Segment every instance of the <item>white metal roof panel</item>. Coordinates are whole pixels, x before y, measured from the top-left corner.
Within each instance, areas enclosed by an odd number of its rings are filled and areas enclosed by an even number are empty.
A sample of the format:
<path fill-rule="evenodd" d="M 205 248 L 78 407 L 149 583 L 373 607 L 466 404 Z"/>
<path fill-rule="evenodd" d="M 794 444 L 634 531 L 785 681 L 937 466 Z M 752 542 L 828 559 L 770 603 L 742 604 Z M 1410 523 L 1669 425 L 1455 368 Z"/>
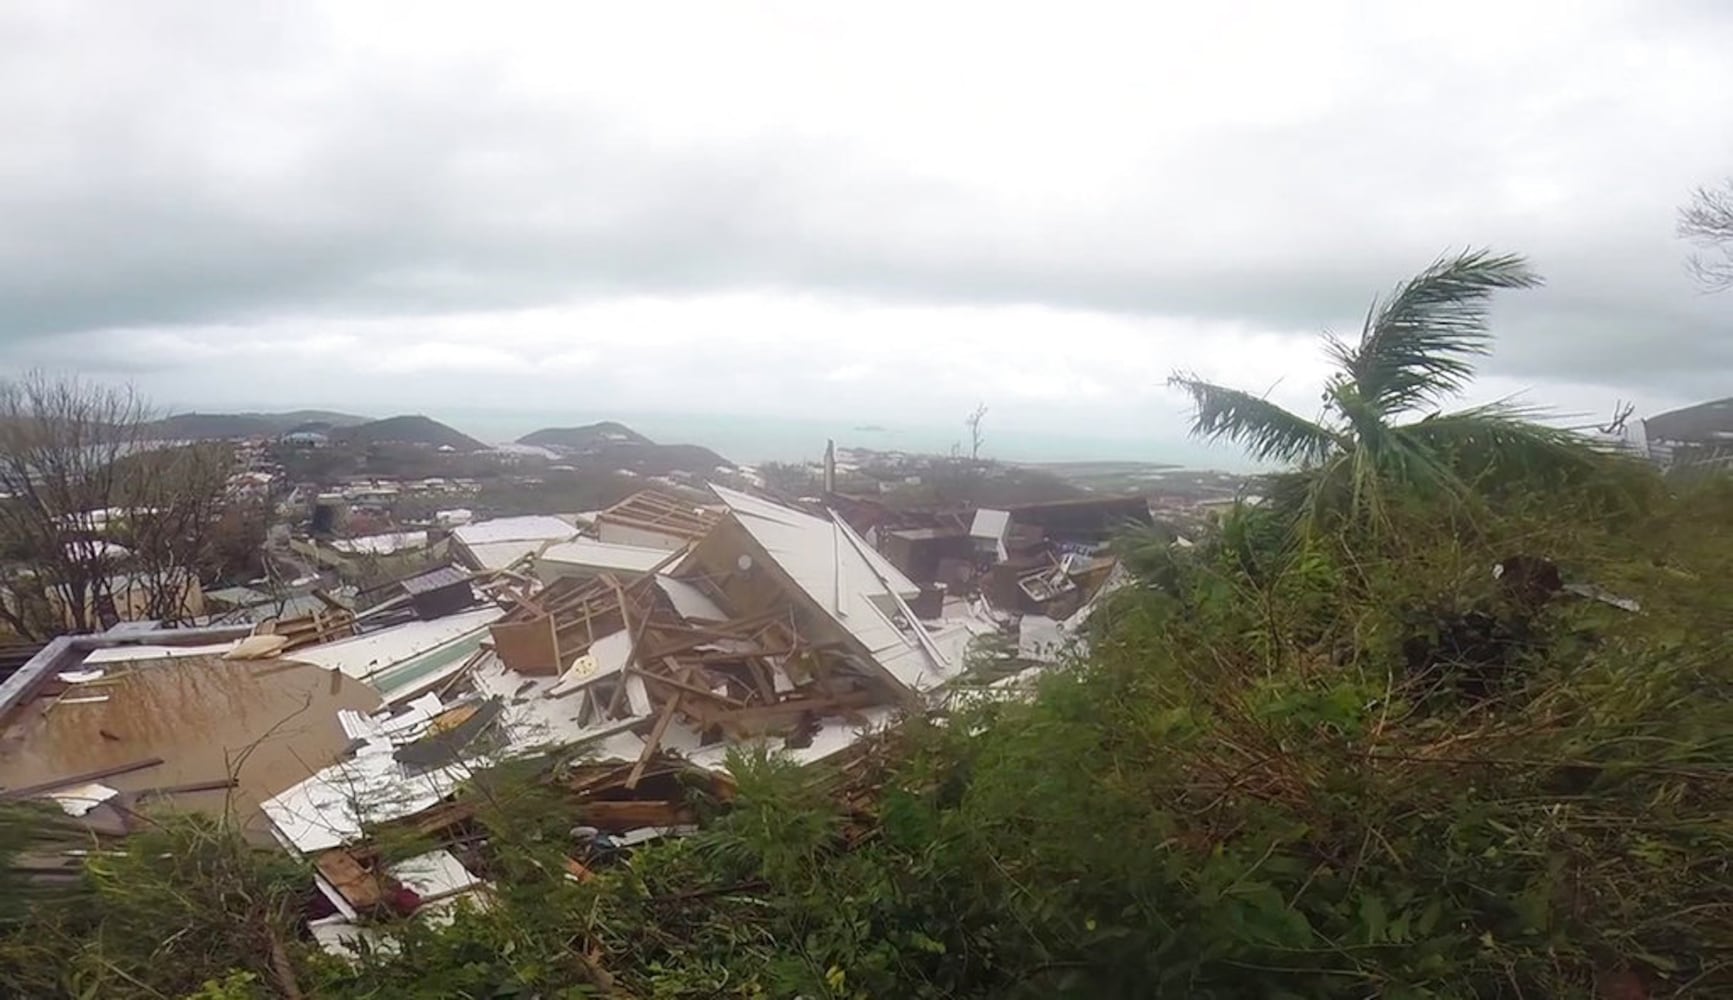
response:
<path fill-rule="evenodd" d="M 469 552 L 483 569 L 494 570 L 505 569 L 525 556 L 537 552 L 545 545 L 549 544 L 547 540 L 524 540 L 506 541 L 466 546 Z"/>
<path fill-rule="evenodd" d="M 815 603 L 860 642 L 880 665 L 905 686 L 916 691 L 927 691 L 947 681 L 954 667 L 912 633 L 898 627 L 889 616 L 897 611 L 896 597 L 913 597 L 920 592 L 903 574 L 861 540 L 847 526 L 720 487 L 711 486 L 741 525 Z"/>
<path fill-rule="evenodd" d="M 577 534 L 577 529 L 571 524 L 557 517 L 546 515 L 529 515 L 515 517 L 497 518 L 463 525 L 453 529 L 453 536 L 467 546 L 483 545 L 500 542 L 536 540 L 540 541 L 569 539 Z"/>
<path fill-rule="evenodd" d="M 365 554 L 384 555 L 399 551 L 425 547 L 428 543 L 428 534 L 425 530 L 379 534 L 346 539 L 337 539 L 330 542 L 330 547 L 337 551 L 352 554 Z"/>
<path fill-rule="evenodd" d="M 362 679 L 484 629 L 504 613 L 498 607 L 487 607 L 427 621 L 414 621 L 351 638 L 295 650 L 289 658 L 342 672 L 347 675 Z"/>
<path fill-rule="evenodd" d="M 587 538 L 578 538 L 550 545 L 538 555 L 538 563 L 560 563 L 579 567 L 644 573 L 669 560 L 669 550 L 638 546 L 609 543 Z"/>

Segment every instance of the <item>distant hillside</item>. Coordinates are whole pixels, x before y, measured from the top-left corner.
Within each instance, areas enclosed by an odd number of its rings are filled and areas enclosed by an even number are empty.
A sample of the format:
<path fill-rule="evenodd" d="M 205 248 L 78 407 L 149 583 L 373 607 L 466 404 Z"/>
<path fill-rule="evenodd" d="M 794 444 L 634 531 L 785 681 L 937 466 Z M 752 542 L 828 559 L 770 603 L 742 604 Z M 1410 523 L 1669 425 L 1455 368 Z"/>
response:
<path fill-rule="evenodd" d="M 327 427 L 343 427 L 366 423 L 369 418 L 331 411 L 299 410 L 281 413 L 184 413 L 171 415 L 146 426 L 151 436 L 164 440 L 198 440 L 273 437 L 310 423 L 322 424 Z"/>
<path fill-rule="evenodd" d="M 720 467 L 733 468 L 733 463 L 710 449 L 701 446 L 681 444 L 659 444 L 619 422 L 606 421 L 579 427 L 540 429 L 519 439 L 517 443 L 544 448 L 575 460 L 584 466 L 631 470 L 642 475 L 658 475 L 679 471 L 702 474 Z"/>
<path fill-rule="evenodd" d="M 487 445 L 425 415 L 399 415 L 337 429 L 332 436 L 337 441 L 361 444 L 392 443 L 413 444 L 434 447 L 449 446 L 458 451 L 477 451 L 486 449 Z"/>
<path fill-rule="evenodd" d="M 655 442 L 622 424 L 612 420 L 575 427 L 540 429 L 520 438 L 517 443 L 577 453 L 584 453 L 624 444 L 651 445 Z"/>

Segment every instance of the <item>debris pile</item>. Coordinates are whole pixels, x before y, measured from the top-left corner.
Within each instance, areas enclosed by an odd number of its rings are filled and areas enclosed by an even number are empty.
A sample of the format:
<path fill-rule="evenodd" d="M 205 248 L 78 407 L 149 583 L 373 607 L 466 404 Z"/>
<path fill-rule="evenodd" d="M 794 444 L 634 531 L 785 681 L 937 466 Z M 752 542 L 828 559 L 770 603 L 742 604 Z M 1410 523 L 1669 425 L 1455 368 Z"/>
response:
<path fill-rule="evenodd" d="M 527 766 L 567 804 L 573 827 L 569 874 L 581 879 L 611 851 L 688 829 L 697 817 L 693 796 L 724 803 L 732 796 L 729 750 L 747 746 L 837 765 L 837 795 L 856 814 L 868 809 L 879 738 L 901 714 L 927 706 L 967 676 L 966 654 L 977 638 L 1004 633 L 989 594 L 971 603 L 966 585 L 1022 551 L 1013 511 L 987 546 L 969 535 L 968 514 L 951 511 L 941 529 L 870 527 L 877 546 L 823 504 L 800 508 L 713 486 L 714 502 L 694 503 L 649 489 L 587 519 L 519 518 L 457 527 L 453 552 L 471 565 L 427 568 L 366 593 L 366 610 L 356 613 L 320 592 L 318 609 L 251 628 L 86 638 L 83 651 L 30 671 L 29 697 L 6 697 L 17 676 L 0 686 L 0 738 L 31 745 L 46 719 L 115 699 L 108 711 L 139 715 L 147 705 L 136 690 L 112 685 L 121 676 L 166 679 L 197 662 L 201 680 L 305 695 L 282 751 L 293 766 L 251 768 L 227 777 L 207 759 L 227 760 L 280 718 L 186 716 L 176 724 L 206 749 L 126 731 L 89 737 L 117 757 L 25 781 L 0 774 L 14 796 L 49 796 L 114 835 L 129 829 L 126 811 L 155 796 L 211 792 L 229 778 L 252 806 L 258 833 L 313 861 L 329 911 L 314 914 L 313 932 L 333 952 L 351 950 L 370 934 L 370 915 L 419 911 L 485 890 L 491 876 L 475 788 L 504 763 Z M 1013 581 L 1035 607 L 1047 608 L 1100 590 L 1098 555 L 1070 551 Z M 958 591 L 915 583 L 897 564 L 919 549 L 924 570 L 963 561 Z M 381 844 L 402 833 L 430 839 L 437 849 L 407 863 L 387 864 Z M 129 771 L 96 770 L 152 759 Z M 156 767 L 166 778 L 128 778 Z"/>

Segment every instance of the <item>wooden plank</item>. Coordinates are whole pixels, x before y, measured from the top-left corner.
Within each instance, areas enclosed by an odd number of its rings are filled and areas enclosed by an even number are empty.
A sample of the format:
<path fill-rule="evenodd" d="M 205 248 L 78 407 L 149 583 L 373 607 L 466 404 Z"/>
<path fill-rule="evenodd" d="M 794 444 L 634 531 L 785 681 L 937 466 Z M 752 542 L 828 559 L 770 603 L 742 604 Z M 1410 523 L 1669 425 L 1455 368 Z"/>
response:
<path fill-rule="evenodd" d="M 636 788 L 650 759 L 654 756 L 669 725 L 683 698 L 683 692 L 676 690 L 673 696 L 666 702 L 649 735 L 646 739 L 644 748 L 624 783 L 624 787 L 628 789 Z"/>
<path fill-rule="evenodd" d="M 403 832 L 412 837 L 427 836 L 467 821 L 474 816 L 476 807 L 468 801 L 438 803 L 410 816 L 384 822 L 379 826 L 384 830 Z M 369 860 L 378 854 L 377 841 L 354 845 L 349 852 L 358 859 Z"/>
<path fill-rule="evenodd" d="M 746 660 L 747 667 L 765 701 L 769 703 L 775 702 L 777 695 L 772 674 L 773 668 L 760 657 L 754 655 Z"/>
<path fill-rule="evenodd" d="M 617 717 L 627 700 L 627 684 L 629 680 L 629 673 L 642 657 L 645 632 L 651 620 L 651 615 L 644 615 L 641 619 L 636 634 L 632 637 L 627 658 L 620 671 L 620 682 L 610 703 L 609 710 L 610 717 Z"/>
<path fill-rule="evenodd" d="M 672 689 L 679 693 L 695 695 L 741 708 L 747 707 L 745 702 L 674 678 L 667 675 L 658 674 L 642 669 L 635 669 L 631 673 L 642 678 L 646 684 L 659 684 Z M 679 664 L 669 661 L 670 669 L 679 671 L 690 677 L 690 670 L 681 668 Z"/>
<path fill-rule="evenodd" d="M 609 586 L 615 594 L 625 629 L 628 633 L 632 633 L 632 620 L 630 616 L 630 610 L 624 589 L 612 575 L 604 574 L 598 578 Z"/>
<path fill-rule="evenodd" d="M 309 592 L 312 596 L 327 608 L 333 611 L 338 611 L 348 614 L 351 610 L 322 589 L 315 587 Z"/>
<path fill-rule="evenodd" d="M 591 800 L 578 806 L 578 816 L 586 823 L 608 832 L 617 832 L 649 826 L 674 826 L 692 821 L 695 817 L 694 811 L 684 803 L 665 800 Z"/>
<path fill-rule="evenodd" d="M 315 860 L 315 866 L 326 879 L 339 891 L 347 902 L 359 910 L 369 910 L 379 905 L 382 900 L 383 891 L 378 877 L 364 868 L 356 857 L 341 849 L 332 849 L 320 853 Z"/>
<path fill-rule="evenodd" d="M 575 859 L 567 857 L 564 864 L 567 873 L 580 883 L 586 883 L 594 880 L 596 876 L 590 869 Z"/>
<path fill-rule="evenodd" d="M 162 757 L 153 757 L 125 764 L 112 766 L 22 787 L 0 790 L 0 801 L 8 801 L 25 798 L 73 785 L 83 784 L 159 766 L 165 762 Z"/>
<path fill-rule="evenodd" d="M 519 673 L 533 675 L 557 675 L 561 668 L 558 653 L 559 649 L 552 616 L 536 621 L 504 623 L 496 622 L 487 627 L 496 653 L 504 667 Z"/>
<path fill-rule="evenodd" d="M 139 799 L 231 789 L 238 786 L 238 781 L 234 777 L 186 784 L 152 787 L 135 793 L 135 797 Z"/>

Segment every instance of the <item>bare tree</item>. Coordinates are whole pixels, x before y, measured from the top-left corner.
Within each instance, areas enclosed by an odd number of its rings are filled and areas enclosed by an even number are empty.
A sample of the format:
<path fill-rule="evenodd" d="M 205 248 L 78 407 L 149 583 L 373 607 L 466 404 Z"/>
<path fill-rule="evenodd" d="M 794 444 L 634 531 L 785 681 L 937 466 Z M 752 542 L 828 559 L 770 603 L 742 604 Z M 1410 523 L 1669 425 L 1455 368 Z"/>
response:
<path fill-rule="evenodd" d="M 1733 178 L 1718 187 L 1701 187 L 1694 194 L 1690 203 L 1681 209 L 1677 233 L 1701 248 L 1690 258 L 1690 267 L 1697 278 L 1708 290 L 1717 291 L 1733 288 Z"/>
<path fill-rule="evenodd" d="M 1613 436 L 1622 436 L 1625 432 L 1628 420 L 1634 414 L 1635 404 L 1620 400 L 1616 402 L 1610 421 L 1603 425 L 1597 425 L 1596 428 L 1600 433 Z"/>
<path fill-rule="evenodd" d="M 188 593 L 197 582 L 208 519 L 219 512 L 231 454 L 227 448 L 167 447 L 150 439 L 150 410 L 132 389 L 36 373 L 0 381 L 0 542 L 1 621 L 27 639 L 108 626 L 120 618 L 117 596 L 134 612 L 175 621 L 185 618 Z"/>
<path fill-rule="evenodd" d="M 112 536 L 130 552 L 123 578 L 136 616 L 176 624 L 199 610 L 192 598 L 201 577 L 217 569 L 226 518 L 244 506 L 226 486 L 234 464 L 233 450 L 225 443 L 202 442 L 179 446 L 147 448 L 122 460 L 128 471 L 120 481 L 124 494 L 121 505 L 129 514 Z"/>
<path fill-rule="evenodd" d="M 965 426 L 969 429 L 971 462 L 979 462 L 981 449 L 985 439 L 982 424 L 988 408 L 984 403 L 980 403 L 965 419 Z"/>

